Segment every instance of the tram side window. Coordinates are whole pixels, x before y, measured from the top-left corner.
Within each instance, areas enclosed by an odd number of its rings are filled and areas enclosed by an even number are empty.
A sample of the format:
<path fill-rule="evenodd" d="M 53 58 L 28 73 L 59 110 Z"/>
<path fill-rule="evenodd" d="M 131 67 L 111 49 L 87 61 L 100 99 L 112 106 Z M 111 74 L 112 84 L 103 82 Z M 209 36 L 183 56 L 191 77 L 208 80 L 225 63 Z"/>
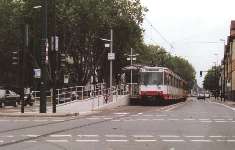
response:
<path fill-rule="evenodd" d="M 165 85 L 169 85 L 169 75 L 166 73 L 164 73 L 164 83 Z"/>

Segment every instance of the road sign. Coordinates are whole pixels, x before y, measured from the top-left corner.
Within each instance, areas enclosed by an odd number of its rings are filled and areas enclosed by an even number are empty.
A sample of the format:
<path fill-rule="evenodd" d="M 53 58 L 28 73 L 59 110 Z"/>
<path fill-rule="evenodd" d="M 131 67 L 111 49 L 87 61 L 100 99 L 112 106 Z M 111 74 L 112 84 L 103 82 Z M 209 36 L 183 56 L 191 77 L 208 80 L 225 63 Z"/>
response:
<path fill-rule="evenodd" d="M 108 60 L 115 60 L 115 53 L 108 53 Z"/>
<path fill-rule="evenodd" d="M 34 78 L 41 78 L 41 69 L 33 69 L 34 74 Z"/>

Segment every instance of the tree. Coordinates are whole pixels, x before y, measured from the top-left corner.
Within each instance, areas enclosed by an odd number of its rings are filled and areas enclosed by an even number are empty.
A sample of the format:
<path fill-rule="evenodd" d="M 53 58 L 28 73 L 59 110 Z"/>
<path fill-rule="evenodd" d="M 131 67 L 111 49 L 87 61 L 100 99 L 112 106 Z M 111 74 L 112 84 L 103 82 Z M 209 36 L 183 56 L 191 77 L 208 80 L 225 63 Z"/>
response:
<path fill-rule="evenodd" d="M 214 94 L 219 91 L 219 78 L 220 66 L 218 67 L 214 67 L 216 66 L 212 67 L 213 68 L 209 69 L 204 79 L 203 83 L 203 87 L 207 90 L 211 91 Z"/>

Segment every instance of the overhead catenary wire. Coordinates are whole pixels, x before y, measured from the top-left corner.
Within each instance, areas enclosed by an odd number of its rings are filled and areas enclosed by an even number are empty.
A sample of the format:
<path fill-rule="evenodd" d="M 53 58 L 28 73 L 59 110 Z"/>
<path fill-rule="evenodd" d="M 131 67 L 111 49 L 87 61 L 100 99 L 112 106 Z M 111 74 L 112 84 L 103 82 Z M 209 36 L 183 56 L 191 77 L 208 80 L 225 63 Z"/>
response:
<path fill-rule="evenodd" d="M 145 17 L 146 22 L 150 25 L 153 30 L 164 40 L 164 42 L 168 44 L 171 49 L 174 49 L 174 47 L 172 43 L 170 42 L 168 42 L 170 41 L 166 39 L 164 35 L 163 37 L 163 34 L 153 25 L 147 17 Z"/>

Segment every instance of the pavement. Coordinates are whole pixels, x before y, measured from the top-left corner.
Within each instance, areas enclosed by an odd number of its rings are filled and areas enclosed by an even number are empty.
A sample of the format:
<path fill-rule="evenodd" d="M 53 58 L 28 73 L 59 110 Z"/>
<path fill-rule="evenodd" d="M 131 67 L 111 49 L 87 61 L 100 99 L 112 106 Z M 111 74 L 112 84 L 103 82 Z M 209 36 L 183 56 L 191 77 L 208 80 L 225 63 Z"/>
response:
<path fill-rule="evenodd" d="M 198 100 L 194 98 L 190 98 L 187 102 L 168 106 L 143 106 L 139 105 L 131 106 L 124 106 L 117 108 L 102 111 L 98 113 L 85 116 L 71 116 L 54 118 L 52 117 L 44 118 L 26 117 L 28 118 L 8 117 L 0 117 L 0 150 L 16 150 L 20 149 L 27 150 L 33 150 L 48 149 L 53 150 L 64 149 L 74 150 L 78 149 L 83 150 L 154 150 L 228 150 L 234 150 L 235 142 L 235 112 L 232 107 L 216 102 L 212 99 L 202 100 Z"/>

